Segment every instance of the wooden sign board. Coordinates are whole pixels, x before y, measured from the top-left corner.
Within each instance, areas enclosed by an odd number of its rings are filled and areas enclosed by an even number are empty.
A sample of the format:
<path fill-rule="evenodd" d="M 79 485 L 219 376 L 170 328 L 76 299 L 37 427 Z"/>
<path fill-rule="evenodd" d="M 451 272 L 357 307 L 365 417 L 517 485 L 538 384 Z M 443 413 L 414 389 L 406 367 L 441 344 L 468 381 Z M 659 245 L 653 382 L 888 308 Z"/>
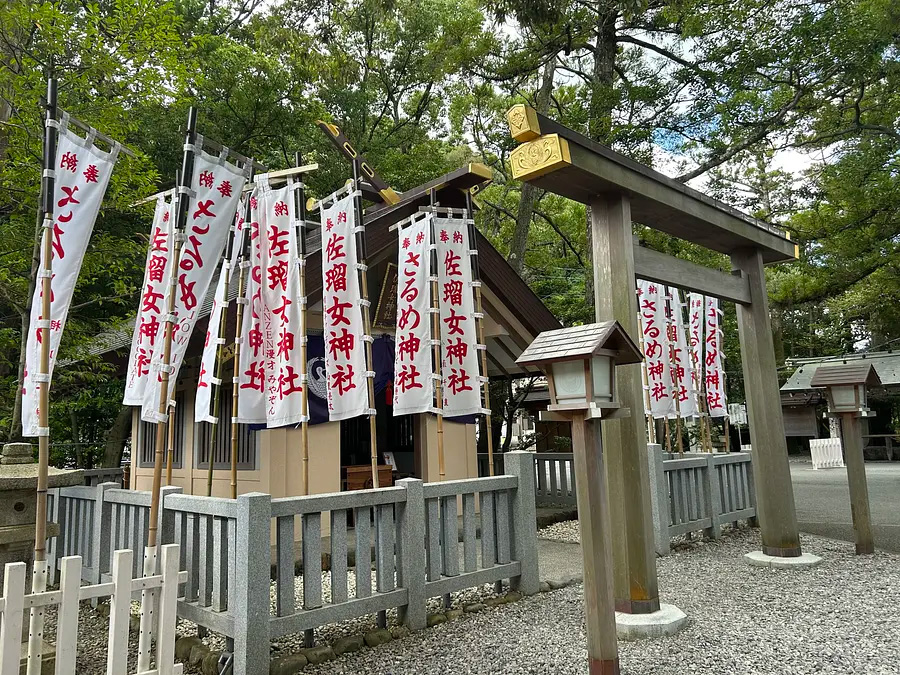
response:
<path fill-rule="evenodd" d="M 397 307 L 397 294 L 398 272 L 397 266 L 393 263 L 389 263 L 387 267 L 380 291 L 379 298 L 374 317 L 373 323 L 373 327 L 380 328 L 394 329 L 396 325 Z"/>

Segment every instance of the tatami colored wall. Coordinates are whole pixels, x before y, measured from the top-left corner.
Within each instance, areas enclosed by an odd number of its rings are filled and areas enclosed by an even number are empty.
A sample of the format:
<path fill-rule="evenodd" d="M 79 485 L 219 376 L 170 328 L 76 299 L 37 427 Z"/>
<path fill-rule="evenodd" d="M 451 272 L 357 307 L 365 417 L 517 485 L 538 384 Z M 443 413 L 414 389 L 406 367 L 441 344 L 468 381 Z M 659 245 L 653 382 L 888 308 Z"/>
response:
<path fill-rule="evenodd" d="M 462 424 L 445 421 L 443 425 L 445 472 L 444 480 L 452 480 L 478 477 L 475 424 Z M 439 469 L 437 431 L 437 418 L 431 415 L 421 415 L 417 429 L 417 447 L 426 447 L 426 452 L 420 455 L 422 466 L 416 466 L 424 482 L 437 482 L 441 480 Z"/>

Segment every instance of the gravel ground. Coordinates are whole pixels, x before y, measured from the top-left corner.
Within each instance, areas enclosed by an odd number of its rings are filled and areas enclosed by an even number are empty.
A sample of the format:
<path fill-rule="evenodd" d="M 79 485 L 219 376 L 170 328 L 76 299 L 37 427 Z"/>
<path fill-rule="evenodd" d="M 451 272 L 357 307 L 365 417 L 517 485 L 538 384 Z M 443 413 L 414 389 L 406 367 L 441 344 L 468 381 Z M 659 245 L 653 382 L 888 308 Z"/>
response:
<path fill-rule="evenodd" d="M 692 620 L 679 635 L 652 641 L 619 644 L 622 667 L 626 675 L 742 674 L 757 675 L 894 675 L 900 672 L 900 630 L 896 619 L 900 598 L 900 556 L 878 552 L 874 556 L 856 557 L 851 544 L 803 535 L 804 551 L 824 556 L 825 562 L 815 569 L 795 571 L 748 567 L 741 559 L 742 553 L 759 548 L 758 531 L 738 528 L 716 542 L 684 542 L 676 546 L 672 555 L 658 559 L 661 599 L 680 607 Z M 303 671 L 318 675 L 406 675 L 477 673 L 525 674 L 530 673 L 586 674 L 582 586 L 578 584 L 462 617 L 378 647 L 351 654 Z M 82 605 L 77 673 L 84 675 L 105 673 L 107 618 Z M 316 630 L 316 644 L 328 644 L 343 636 L 362 633 L 375 628 L 375 617 L 364 617 Z M 540 538 L 577 544 L 578 522 L 570 521 L 540 530 Z M 494 595 L 491 586 L 454 593 L 453 608 Z M 273 657 L 297 651 L 302 645 L 301 634 L 273 641 Z M 225 640 L 212 633 L 204 640 L 211 648 L 222 649 Z M 178 628 L 179 635 L 196 635 L 195 625 L 181 621 Z M 55 627 L 54 612 L 47 613 L 47 634 L 51 640 Z M 330 581 L 327 572 L 322 579 L 326 599 L 330 594 Z M 433 599 L 428 612 L 440 611 L 439 600 Z M 302 598 L 302 579 L 297 579 L 296 598 Z M 396 611 L 388 612 L 388 625 L 396 624 Z M 131 655 L 136 651 L 136 634 L 132 632 Z M 351 596 L 356 582 L 350 573 Z"/>
<path fill-rule="evenodd" d="M 684 543 L 671 555 L 658 560 L 661 597 L 685 611 L 692 620 L 677 636 L 651 641 L 619 644 L 623 672 L 632 675 L 683 675 L 687 673 L 753 675 L 893 675 L 900 672 L 900 651 L 897 609 L 900 604 L 900 557 L 880 552 L 868 557 L 855 557 L 852 545 L 812 536 L 802 536 L 804 550 L 826 558 L 818 568 L 794 571 L 747 567 L 741 554 L 759 547 L 758 531 L 739 528 L 716 542 Z M 373 649 L 345 656 L 305 671 L 316 675 L 361 674 L 415 675 L 453 673 L 550 673 L 582 675 L 587 672 L 583 616 L 583 590 L 580 584 L 458 619 Z M 550 536 L 573 536 L 573 525 L 557 524 Z"/>

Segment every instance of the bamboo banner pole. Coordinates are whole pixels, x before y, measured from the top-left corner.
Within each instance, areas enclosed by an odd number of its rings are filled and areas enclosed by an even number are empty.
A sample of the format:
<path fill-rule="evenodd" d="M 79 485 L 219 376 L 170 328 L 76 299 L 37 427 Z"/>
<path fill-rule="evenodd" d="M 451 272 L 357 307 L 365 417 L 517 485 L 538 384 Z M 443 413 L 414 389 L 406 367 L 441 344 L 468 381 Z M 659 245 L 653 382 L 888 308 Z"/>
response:
<path fill-rule="evenodd" d="M 54 216 L 54 196 L 55 182 L 53 171 L 56 163 L 57 129 L 50 123 L 57 120 L 57 81 L 52 77 L 48 79 L 45 112 L 41 206 L 42 218 L 42 248 L 43 266 L 39 271 L 41 287 L 41 311 L 42 323 L 39 328 L 41 339 L 38 382 L 39 392 L 39 457 L 36 496 L 36 513 L 34 558 L 32 576 L 32 593 L 45 592 L 47 584 L 47 560 L 46 556 L 47 522 L 47 499 L 49 464 L 49 403 L 50 325 L 52 289 L 52 232 Z M 41 672 L 44 619 L 43 607 L 31 609 L 29 620 L 29 632 L 27 670 L 27 675 L 37 675 Z"/>
<path fill-rule="evenodd" d="M 370 314 L 367 273 L 366 266 L 367 262 L 365 233 L 362 229 L 356 236 L 357 254 L 360 271 L 360 288 L 365 340 L 366 363 L 367 371 L 374 371 L 373 359 L 371 319 Z M 375 413 L 374 378 L 367 375 L 368 404 L 370 409 L 369 422 L 372 477 L 374 488 L 379 488 L 377 442 L 377 431 Z M 353 190 L 356 194 L 353 198 L 356 228 L 363 224 L 363 211 L 361 206 L 360 187 L 360 168 L 358 158 L 352 162 L 353 170 Z"/>
<path fill-rule="evenodd" d="M 489 476 L 495 475 L 491 408 L 487 358 L 487 347 L 484 335 L 483 306 L 479 259 L 477 255 L 471 255 L 471 260 L 473 281 L 475 286 L 476 314 L 476 324 L 479 345 L 482 345 L 480 363 L 484 379 L 482 390 L 485 411 L 484 415 L 487 440 Z M 474 224 L 474 215 L 471 191 L 466 191 L 466 216 L 468 223 L 469 245 L 472 250 L 477 250 L 476 230 Z"/>
<path fill-rule="evenodd" d="M 297 175 L 302 185 L 295 193 L 295 210 L 298 222 L 299 268 L 300 286 L 299 290 L 300 296 L 301 323 L 304 331 L 300 343 L 301 365 L 301 413 L 302 417 L 301 428 L 302 475 L 303 495 L 309 495 L 309 439 L 308 435 L 309 419 L 309 407 L 308 403 L 309 389 L 307 333 L 306 262 L 306 249 L 307 245 L 306 236 L 306 221 L 307 213 L 306 209 L 305 188 L 302 183 L 305 174 L 301 173 Z M 298 168 L 303 166 L 302 154 L 298 152 L 295 155 L 295 164 Z"/>
<path fill-rule="evenodd" d="M 167 447 L 166 470 L 166 485 L 170 487 L 172 480 L 172 474 L 174 455 L 175 423 L 175 405 L 169 405 L 167 428 Z"/>
<path fill-rule="evenodd" d="M 239 413 L 239 392 L 240 362 L 242 347 L 243 324 L 246 286 L 249 270 L 250 249 L 251 207 L 249 198 L 245 208 L 245 221 L 236 261 L 238 276 L 238 289 L 236 299 L 236 313 L 232 375 L 232 415 L 230 423 L 230 493 L 232 499 L 237 499 L 237 461 L 240 427 L 237 421 Z M 214 465 L 214 449 L 211 445 L 209 452 L 210 468 Z"/>
<path fill-rule="evenodd" d="M 174 196 L 177 201 L 175 212 L 176 216 L 173 230 L 175 234 L 168 295 L 167 312 L 163 326 L 163 356 L 161 372 L 161 384 L 158 411 L 162 417 L 167 414 L 169 400 L 169 367 L 171 359 L 171 350 L 175 327 L 173 317 L 175 303 L 178 269 L 183 242 L 183 234 L 189 203 L 188 197 L 180 191 Z M 152 555 L 153 559 L 149 563 L 150 573 L 155 573 L 159 503 L 163 463 L 163 450 L 166 438 L 166 424 L 158 421 L 155 445 L 155 457 L 147 542 L 148 555 Z M 193 165 L 193 148 L 195 137 L 197 113 L 195 107 L 191 107 L 188 114 L 186 140 L 179 186 L 187 191 L 190 187 Z M 145 561 L 146 568 L 149 561 Z"/>
<path fill-rule="evenodd" d="M 214 421 L 209 424 L 208 447 L 207 496 L 212 496 L 214 469 L 214 460 L 219 416 L 221 412 L 221 403 L 222 385 L 225 368 L 225 354 L 226 328 L 228 309 L 230 304 L 229 300 L 230 286 L 233 267 L 237 253 L 234 249 L 235 237 L 231 236 L 226 241 L 226 248 L 220 274 L 226 274 L 223 289 L 222 306 L 220 314 L 215 355 L 214 380 L 209 383 L 214 389 L 212 405 Z M 249 226 L 248 218 L 249 214 L 249 207 L 245 205 L 244 222 L 241 238 L 238 247 L 242 243 L 245 231 Z M 254 170 L 251 168 L 250 180 L 252 180 Z M 232 229 L 238 227 L 234 225 Z"/>
<path fill-rule="evenodd" d="M 438 259 L 436 250 L 432 250 L 429 254 L 430 272 L 431 279 L 430 283 L 432 316 L 431 325 L 433 360 L 434 390 L 436 405 L 437 447 L 438 453 L 439 481 L 445 481 L 445 466 L 443 416 L 443 402 L 440 323 L 439 310 L 439 291 L 437 278 L 438 272 Z M 431 189 L 429 193 L 430 205 L 434 216 L 437 205 L 435 191 Z M 432 219 L 431 230 L 431 241 L 433 245 L 436 240 L 436 235 L 434 221 Z"/>

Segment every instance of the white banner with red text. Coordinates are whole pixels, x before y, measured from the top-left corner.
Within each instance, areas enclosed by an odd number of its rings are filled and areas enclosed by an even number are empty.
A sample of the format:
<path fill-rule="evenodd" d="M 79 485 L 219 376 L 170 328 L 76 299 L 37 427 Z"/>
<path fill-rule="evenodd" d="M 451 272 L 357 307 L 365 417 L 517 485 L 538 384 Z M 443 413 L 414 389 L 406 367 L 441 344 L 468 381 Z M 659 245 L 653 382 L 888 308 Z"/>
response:
<path fill-rule="evenodd" d="M 327 382 L 327 399 L 330 421 L 337 421 L 375 412 L 369 409 L 367 379 L 375 374 L 366 370 L 365 340 L 372 338 L 365 336 L 362 313 L 362 301 L 358 277 L 359 267 L 355 233 L 361 225 L 357 223 L 353 195 L 348 195 L 323 208 L 321 216 L 323 320 Z"/>
<path fill-rule="evenodd" d="M 302 375 L 305 371 L 301 357 L 301 343 L 306 334 L 301 308 L 306 299 L 300 297 L 300 273 L 294 193 L 301 186 L 290 179 L 286 186 L 275 189 L 270 188 L 265 176 L 260 176 L 257 181 L 260 189 L 260 248 L 262 298 L 267 310 L 262 327 L 265 377 L 265 402 L 267 426 L 271 428 L 302 422 Z"/>
<path fill-rule="evenodd" d="M 241 274 L 245 276 L 244 297 L 238 300 L 239 305 L 238 310 L 243 312 L 240 356 L 239 360 L 238 395 L 238 409 L 235 415 L 235 420 L 240 423 L 261 424 L 266 422 L 264 353 L 263 348 L 262 330 L 265 308 L 262 297 L 261 282 L 262 275 L 260 214 L 261 206 L 260 189 L 255 188 L 249 199 L 250 209 L 249 234 L 250 246 L 249 259 L 242 264 Z"/>
<path fill-rule="evenodd" d="M 477 342 L 476 319 L 471 258 L 476 252 L 469 247 L 468 218 L 447 218 L 439 217 L 434 219 L 434 227 L 438 274 L 438 296 L 440 304 L 442 390 L 443 400 L 443 415 L 449 417 L 486 413 L 482 405 L 478 350 L 484 348 Z"/>
<path fill-rule="evenodd" d="M 151 372 L 151 385 L 145 389 L 142 411 L 142 419 L 149 422 L 165 421 L 165 416 L 158 411 L 161 382 L 161 369 L 167 368 L 169 375 L 168 398 L 172 398 L 181 364 L 198 318 L 214 272 L 218 265 L 236 213 L 241 192 L 246 181 L 245 172 L 219 157 L 211 155 L 196 146 L 189 194 L 180 196 L 189 200 L 177 273 L 174 307 L 171 319 L 174 323 L 171 353 L 168 368 L 162 364 L 164 341 L 159 339 L 150 368 L 156 371 L 156 378 Z M 163 293 L 152 295 L 146 292 L 141 302 L 163 303 L 167 299 Z"/>
<path fill-rule="evenodd" d="M 705 380 L 707 406 L 710 417 L 728 417 L 725 387 L 725 376 L 723 366 L 721 320 L 722 313 L 718 306 L 718 299 L 706 296 L 705 301 Z"/>
<path fill-rule="evenodd" d="M 433 219 L 432 214 L 418 214 L 409 220 L 410 225 L 398 229 L 398 251 L 397 316 L 395 346 L 395 361 L 393 411 L 394 416 L 434 411 L 434 383 L 432 358 L 430 265 L 431 261 L 431 238 Z"/>
<path fill-rule="evenodd" d="M 50 317 L 42 317 L 42 272 L 45 267 L 44 250 L 41 246 L 41 262 L 31 306 L 30 322 L 27 336 L 22 405 L 22 434 L 27 437 L 48 434 L 47 430 L 39 429 L 38 390 L 39 381 L 44 380 L 49 387 L 68 312 L 89 240 L 117 157 L 118 145 L 109 154 L 93 146 L 93 136 L 83 139 L 67 127 L 67 119 L 64 114 L 59 129 L 57 147 L 53 198 L 51 302 Z M 48 373 L 39 374 L 41 331 L 42 326 L 48 328 L 50 339 L 50 357 Z"/>
<path fill-rule="evenodd" d="M 703 390 L 702 382 L 703 370 L 704 310 L 703 294 L 690 293 L 688 303 L 688 319 L 691 362 L 691 379 L 699 400 Z"/>
<path fill-rule="evenodd" d="M 226 341 L 220 337 L 222 322 L 226 314 L 229 301 L 226 295 L 226 286 L 230 295 L 230 284 L 233 283 L 235 265 L 233 263 L 239 253 L 242 240 L 244 203 L 241 199 L 236 213 L 231 245 L 226 250 L 226 257 L 223 259 L 211 310 L 202 354 L 195 401 L 195 422 L 218 423 L 218 410 L 212 410 L 213 394 L 212 388 L 222 384 L 216 373 L 218 350 Z"/>
<path fill-rule="evenodd" d="M 150 376 L 150 364 L 157 341 L 162 339 L 163 331 L 163 319 L 162 308 L 157 305 L 140 303 L 136 315 L 128 367 L 126 374 L 126 386 L 122 405 L 141 405 L 145 388 Z M 150 237 L 141 292 L 142 298 L 146 288 L 161 290 L 165 288 L 169 278 L 174 241 L 174 221 L 173 204 L 160 197 L 157 201 Z"/>
<path fill-rule="evenodd" d="M 666 312 L 665 287 L 653 282 L 638 280 L 638 298 L 644 355 L 648 382 L 649 412 L 655 418 L 665 418 L 675 415 L 676 411 L 673 394 Z"/>
<path fill-rule="evenodd" d="M 679 289 L 672 287 L 668 287 L 669 305 L 669 327 L 670 367 L 673 380 L 673 390 L 677 392 L 677 411 L 682 418 L 698 416 L 696 392 L 692 378 L 691 354 L 688 345 L 685 332 L 684 315 L 684 306 L 681 301 Z"/>

